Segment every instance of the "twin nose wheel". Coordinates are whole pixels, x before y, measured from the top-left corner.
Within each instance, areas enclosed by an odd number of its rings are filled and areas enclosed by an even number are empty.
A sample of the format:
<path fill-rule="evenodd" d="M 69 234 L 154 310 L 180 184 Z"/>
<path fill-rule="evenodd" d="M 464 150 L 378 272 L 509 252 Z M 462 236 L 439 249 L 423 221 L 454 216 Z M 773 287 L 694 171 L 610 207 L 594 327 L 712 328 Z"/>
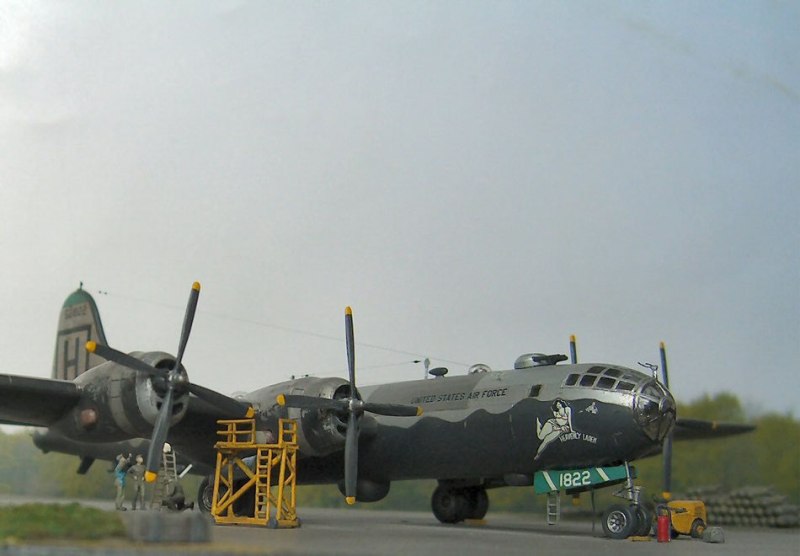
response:
<path fill-rule="evenodd" d="M 653 513 L 645 506 L 634 504 L 628 505 L 616 504 L 609 507 L 603 514 L 602 526 L 606 536 L 615 539 L 624 539 L 630 536 L 644 536 L 649 535 L 653 522 Z"/>

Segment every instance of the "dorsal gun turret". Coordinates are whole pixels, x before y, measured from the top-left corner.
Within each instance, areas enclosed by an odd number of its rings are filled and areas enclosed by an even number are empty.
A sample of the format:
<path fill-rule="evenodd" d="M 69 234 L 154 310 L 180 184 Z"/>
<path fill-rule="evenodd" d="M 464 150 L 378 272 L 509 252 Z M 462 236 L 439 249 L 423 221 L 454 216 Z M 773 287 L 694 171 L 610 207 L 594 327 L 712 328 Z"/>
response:
<path fill-rule="evenodd" d="M 550 355 L 539 353 L 530 353 L 522 355 L 517 358 L 514 364 L 514 370 L 520 370 L 543 366 L 551 366 L 568 359 L 566 355 L 560 354 L 550 354 Z"/>

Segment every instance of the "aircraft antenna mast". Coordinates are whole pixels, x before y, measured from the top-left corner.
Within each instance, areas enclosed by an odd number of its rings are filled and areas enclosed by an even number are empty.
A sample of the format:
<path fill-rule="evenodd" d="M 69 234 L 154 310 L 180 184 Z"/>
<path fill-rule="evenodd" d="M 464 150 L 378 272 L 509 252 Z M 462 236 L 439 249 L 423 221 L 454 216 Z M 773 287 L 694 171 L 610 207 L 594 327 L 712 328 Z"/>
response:
<path fill-rule="evenodd" d="M 424 374 L 423 379 L 427 379 L 430 366 L 430 360 L 427 356 L 424 360 L 414 360 L 413 363 L 423 363 L 424 369 Z"/>

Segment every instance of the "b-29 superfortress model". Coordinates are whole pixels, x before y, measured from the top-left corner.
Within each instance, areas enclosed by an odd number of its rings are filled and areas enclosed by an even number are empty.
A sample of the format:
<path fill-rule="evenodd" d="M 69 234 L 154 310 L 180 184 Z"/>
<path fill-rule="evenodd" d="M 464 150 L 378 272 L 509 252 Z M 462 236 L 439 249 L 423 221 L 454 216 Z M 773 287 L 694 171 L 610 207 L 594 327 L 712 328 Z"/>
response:
<path fill-rule="evenodd" d="M 465 375 L 446 377 L 443 368 L 431 371 L 437 378 L 358 388 L 355 379 L 355 349 L 352 314 L 348 307 L 345 317 L 349 376 L 345 379 L 306 377 L 271 385 L 234 398 L 190 382 L 182 361 L 197 306 L 200 284 L 193 284 L 176 357 L 163 352 L 136 352 L 125 354 L 108 347 L 95 301 L 81 288 L 66 299 L 60 315 L 52 379 L 0 374 L 0 423 L 47 427 L 34 435 L 34 442 L 43 450 L 76 454 L 82 459 L 78 470 L 85 473 L 95 459 L 113 460 L 117 453 L 147 452 L 148 479 L 155 479 L 164 442 L 168 441 L 194 473 L 211 475 L 215 464 L 216 420 L 254 416 L 258 432 L 276 432 L 279 418 L 297 419 L 299 451 L 297 478 L 299 484 L 337 483 L 349 502 L 384 499 L 394 480 L 437 479 L 439 483 L 432 497 L 432 511 L 440 521 L 449 523 L 484 517 L 488 508 L 487 488 L 532 485 L 537 472 L 619 466 L 659 452 L 670 432 L 676 439 L 716 437 L 753 430 L 749 425 L 724 425 L 677 418 L 674 396 L 653 376 L 614 364 L 560 364 L 567 356 L 528 354 L 519 357 L 512 370 L 492 371 L 481 364 Z M 198 501 L 208 509 L 211 485 L 206 478 L 201 485 Z M 582 484 L 582 471 L 576 479 L 566 474 L 575 492 Z M 631 511 L 615 517 L 636 520 L 635 500 Z"/>

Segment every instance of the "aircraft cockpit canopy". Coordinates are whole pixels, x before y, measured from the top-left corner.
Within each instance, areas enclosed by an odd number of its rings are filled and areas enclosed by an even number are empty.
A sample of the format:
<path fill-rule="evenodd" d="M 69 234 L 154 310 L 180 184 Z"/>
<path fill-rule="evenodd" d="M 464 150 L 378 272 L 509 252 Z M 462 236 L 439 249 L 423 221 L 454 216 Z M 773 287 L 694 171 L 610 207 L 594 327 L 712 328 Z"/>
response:
<path fill-rule="evenodd" d="M 610 390 L 627 391 L 632 391 L 635 387 L 636 383 L 641 380 L 642 376 L 634 371 L 612 367 L 595 366 L 588 369 L 584 374 L 576 373 L 569 374 L 564 381 L 564 386 L 587 387 L 593 387 Z"/>

